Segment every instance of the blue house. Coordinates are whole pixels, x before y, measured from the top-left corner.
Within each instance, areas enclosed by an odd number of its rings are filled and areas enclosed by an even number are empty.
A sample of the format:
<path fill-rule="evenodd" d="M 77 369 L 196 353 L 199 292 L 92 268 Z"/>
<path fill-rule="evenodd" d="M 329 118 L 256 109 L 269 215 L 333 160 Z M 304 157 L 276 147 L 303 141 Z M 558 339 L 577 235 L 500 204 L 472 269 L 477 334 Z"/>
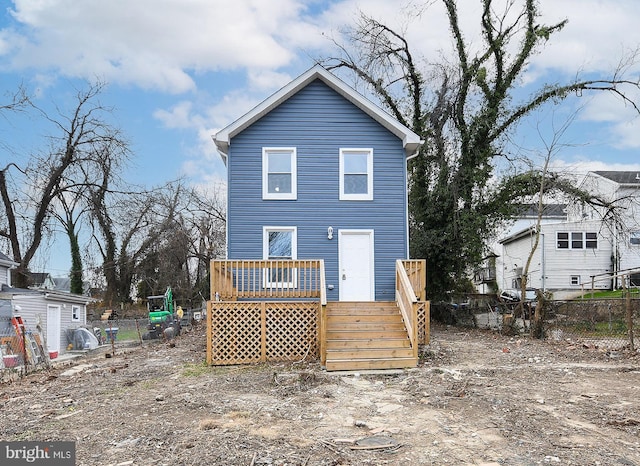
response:
<path fill-rule="evenodd" d="M 227 166 L 227 259 L 235 261 L 281 261 L 260 276 L 261 283 L 256 289 L 296 289 L 300 287 L 304 266 L 295 261 L 316 259 L 322 261 L 322 278 L 305 280 L 322 287 L 322 299 L 328 302 L 396 302 L 398 260 L 408 260 L 407 160 L 417 154 L 422 142 L 420 137 L 319 65 L 310 69 L 214 136 L 215 143 Z M 244 273 L 234 272 L 237 281 Z M 220 294 L 219 284 L 212 292 Z M 255 268 L 266 269 L 265 262 Z"/>

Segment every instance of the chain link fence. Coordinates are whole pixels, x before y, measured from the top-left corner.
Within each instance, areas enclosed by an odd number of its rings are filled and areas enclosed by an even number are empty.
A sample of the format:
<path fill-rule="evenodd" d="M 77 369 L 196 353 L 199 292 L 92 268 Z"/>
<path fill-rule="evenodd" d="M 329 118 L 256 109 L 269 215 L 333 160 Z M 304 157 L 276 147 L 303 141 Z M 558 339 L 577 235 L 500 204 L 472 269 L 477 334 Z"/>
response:
<path fill-rule="evenodd" d="M 631 299 L 597 299 L 549 300 L 544 302 L 543 309 L 542 333 L 545 339 L 553 341 L 569 341 L 599 348 L 616 350 L 626 348 L 635 348 L 640 345 L 640 339 L 635 341 L 635 333 L 640 334 L 640 299 L 635 297 Z M 521 310 L 513 303 L 505 304 L 492 295 L 479 295 L 458 304 L 446 303 L 432 303 L 432 320 L 451 326 L 494 330 L 504 334 L 517 334 L 528 335 L 531 330 L 531 319 L 535 311 L 534 307 L 526 306 Z"/>

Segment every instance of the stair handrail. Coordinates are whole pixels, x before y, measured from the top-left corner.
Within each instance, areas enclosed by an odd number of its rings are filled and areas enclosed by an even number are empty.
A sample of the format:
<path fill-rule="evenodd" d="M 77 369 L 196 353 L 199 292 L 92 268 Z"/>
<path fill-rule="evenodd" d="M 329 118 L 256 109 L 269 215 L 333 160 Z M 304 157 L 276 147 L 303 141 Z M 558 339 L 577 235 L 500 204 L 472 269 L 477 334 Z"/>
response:
<path fill-rule="evenodd" d="M 418 299 L 414 291 L 404 266 L 402 260 L 396 260 L 396 301 L 404 322 L 413 352 L 414 357 L 418 358 L 418 348 L 417 315 Z"/>

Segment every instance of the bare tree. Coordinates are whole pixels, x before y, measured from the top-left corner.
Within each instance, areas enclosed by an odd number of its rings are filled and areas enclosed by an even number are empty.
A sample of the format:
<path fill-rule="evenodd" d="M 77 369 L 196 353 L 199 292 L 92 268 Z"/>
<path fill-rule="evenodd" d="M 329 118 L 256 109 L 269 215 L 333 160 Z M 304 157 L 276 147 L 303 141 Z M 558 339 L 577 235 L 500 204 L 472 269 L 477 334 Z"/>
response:
<path fill-rule="evenodd" d="M 16 286 L 29 286 L 29 266 L 44 238 L 51 230 L 52 211 L 56 208 L 56 200 L 77 196 L 81 187 L 94 183 L 93 178 L 103 170 L 106 145 L 115 149 L 106 154 L 108 160 L 121 160 L 127 152 L 126 144 L 117 129 L 107 123 L 105 115 L 111 110 L 98 102 L 98 97 L 104 88 L 104 84 L 98 83 L 76 93 L 76 107 L 68 114 L 58 110 L 58 115 L 52 116 L 37 108 L 44 119 L 53 125 L 54 130 L 50 140 L 50 150 L 39 156 L 32 156 L 27 165 L 22 167 L 15 163 L 10 163 L 0 170 L 0 194 L 8 225 L 0 234 L 9 240 L 13 258 L 18 264 L 15 282 Z M 10 170 L 15 170 L 18 179 L 10 179 Z"/>
<path fill-rule="evenodd" d="M 166 262 L 173 271 L 173 280 L 178 280 L 181 273 L 185 268 L 187 259 L 186 254 L 181 252 L 191 239 L 183 226 L 184 216 L 188 211 L 190 200 L 190 191 L 182 181 L 174 181 L 152 190 L 133 192 L 112 192 L 105 183 L 92 191 L 92 222 L 94 226 L 93 239 L 101 258 L 101 270 L 106 283 L 105 303 L 112 306 L 117 304 L 131 302 L 134 285 L 140 280 L 148 279 L 144 272 L 153 275 L 154 284 L 164 288 L 172 283 L 155 283 L 160 279 L 168 276 L 159 277 L 159 258 Z M 171 249 L 168 245 L 176 246 L 175 250 Z M 159 289 L 153 285 L 151 289 Z"/>
<path fill-rule="evenodd" d="M 194 188 L 184 190 L 184 205 L 174 217 L 171 231 L 159 238 L 141 261 L 138 267 L 136 277 L 138 284 L 138 297 L 154 295 L 164 291 L 170 285 L 175 293 L 185 305 L 196 307 L 209 296 L 208 270 L 211 259 L 220 257 L 224 254 L 225 220 L 224 206 L 217 193 L 206 193 Z"/>

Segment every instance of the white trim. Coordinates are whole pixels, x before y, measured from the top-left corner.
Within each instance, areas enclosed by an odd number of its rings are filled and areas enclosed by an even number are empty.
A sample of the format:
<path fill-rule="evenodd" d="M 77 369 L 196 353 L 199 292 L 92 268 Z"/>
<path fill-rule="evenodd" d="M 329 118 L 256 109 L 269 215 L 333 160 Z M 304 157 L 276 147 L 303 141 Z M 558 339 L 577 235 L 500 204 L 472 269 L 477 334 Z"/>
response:
<path fill-rule="evenodd" d="M 46 341 L 48 351 L 52 351 L 59 352 L 61 349 L 62 316 L 62 306 L 60 305 L 47 304 Z M 52 320 L 53 313 L 57 317 L 57 321 L 54 327 Z M 58 331 L 54 333 L 55 329 Z M 56 312 L 49 312 L 54 311 Z"/>
<path fill-rule="evenodd" d="M 72 322 L 80 322 L 81 320 L 81 306 L 72 303 L 71 308 L 71 318 Z M 77 317 L 74 312 L 76 309 L 77 311 Z"/>
<path fill-rule="evenodd" d="M 262 147 L 262 196 L 264 200 L 293 200 L 297 199 L 297 152 L 295 147 Z M 270 193 L 268 190 L 268 177 L 269 173 L 268 168 L 268 157 L 270 153 L 275 153 L 277 152 L 288 153 L 290 157 L 291 181 L 291 192 L 283 193 Z"/>
<path fill-rule="evenodd" d="M 584 251 L 592 251 L 596 250 L 600 248 L 600 239 L 597 232 L 593 231 L 579 231 L 563 230 L 559 230 L 555 232 L 556 246 L 556 250 L 563 251 L 569 250 Z M 566 248 L 559 247 L 559 241 L 565 241 L 568 243 Z M 558 237 L 561 234 L 567 234 L 569 238 L 560 240 Z M 573 247 L 574 241 L 580 241 L 582 247 Z M 587 239 L 587 234 L 595 234 L 597 238 L 593 239 Z M 587 247 L 587 242 L 591 243 L 595 241 L 596 243 L 596 247 Z M 581 238 L 578 240 L 573 238 L 575 234 L 580 234 Z"/>
<path fill-rule="evenodd" d="M 255 107 L 243 116 L 217 133 L 213 137 L 214 142 L 225 163 L 229 152 L 229 146 L 233 137 L 238 134 L 288 99 L 300 90 L 316 79 L 320 79 L 327 85 L 359 108 L 392 133 L 402 140 L 406 157 L 413 156 L 419 149 L 423 142 L 420 137 L 410 129 L 402 124 L 389 114 L 363 96 L 320 65 L 315 65 Z"/>
<path fill-rule="evenodd" d="M 373 148 L 339 148 L 339 200 L 373 200 Z M 367 194 L 350 194 L 344 192 L 344 155 L 350 153 L 366 153 L 367 159 Z"/>
<path fill-rule="evenodd" d="M 342 247 L 343 236 L 350 235 L 368 235 L 370 239 L 369 261 L 370 265 L 370 279 L 369 288 L 370 292 L 369 301 L 375 301 L 375 244 L 374 229 L 339 229 L 338 234 L 338 268 L 339 276 L 338 278 L 340 283 L 339 290 L 339 299 L 341 302 L 344 298 L 341 273 L 342 274 L 344 264 L 343 263 Z"/>

